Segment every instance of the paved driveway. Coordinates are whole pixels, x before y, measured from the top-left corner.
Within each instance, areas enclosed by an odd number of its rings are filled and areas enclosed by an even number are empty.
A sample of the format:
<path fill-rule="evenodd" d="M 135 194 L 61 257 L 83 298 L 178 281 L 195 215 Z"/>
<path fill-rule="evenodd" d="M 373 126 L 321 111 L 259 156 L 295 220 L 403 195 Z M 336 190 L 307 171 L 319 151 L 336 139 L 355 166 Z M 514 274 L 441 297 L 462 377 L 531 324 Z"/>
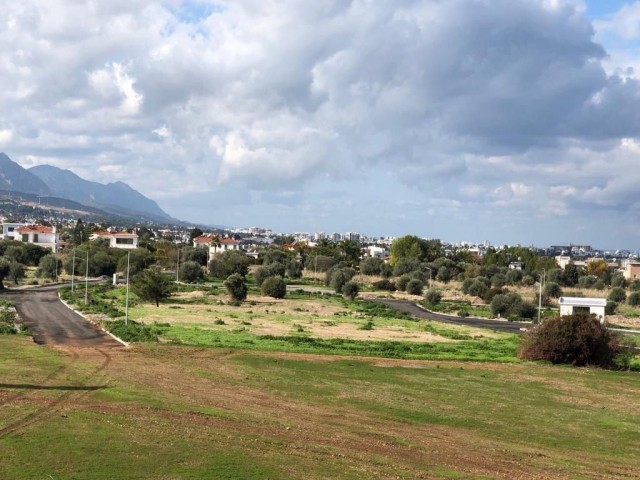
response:
<path fill-rule="evenodd" d="M 2 293 L 2 298 L 14 302 L 17 311 L 24 323 L 28 328 L 36 343 L 43 344 L 82 347 L 122 347 L 122 344 L 64 305 L 57 296 L 57 287 L 39 289 L 7 291 Z"/>

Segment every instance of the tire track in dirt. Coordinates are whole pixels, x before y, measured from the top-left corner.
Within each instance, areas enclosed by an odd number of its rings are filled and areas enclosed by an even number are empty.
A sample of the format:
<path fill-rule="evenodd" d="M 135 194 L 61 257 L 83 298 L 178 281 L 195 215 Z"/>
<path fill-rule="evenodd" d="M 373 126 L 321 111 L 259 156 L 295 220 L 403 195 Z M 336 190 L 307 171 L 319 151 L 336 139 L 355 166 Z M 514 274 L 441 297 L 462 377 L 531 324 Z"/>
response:
<path fill-rule="evenodd" d="M 77 361 L 79 357 L 78 353 L 74 351 L 75 352 L 71 352 L 71 361 L 61 366 L 54 371 L 48 375 L 43 379 L 43 386 L 47 386 L 51 384 L 52 380 L 64 373 L 72 365 Z M 24 390 L 19 392 L 0 401 L 0 407 L 13 401 L 26 397 L 34 391 L 31 390 Z"/>
<path fill-rule="evenodd" d="M 83 387 L 89 387 L 88 383 L 98 380 L 104 380 L 107 376 L 103 373 L 112 360 L 111 355 L 103 349 L 94 349 L 104 357 L 102 363 L 94 370 L 85 376 L 81 382 L 70 386 L 79 390 L 70 390 L 66 391 L 56 398 L 48 402 L 48 403 L 7 426 L 0 429 L 0 439 L 45 419 L 48 418 L 65 404 L 72 400 L 78 400 L 85 397 L 95 390 L 92 388 L 85 388 L 83 391 Z M 80 357 L 78 352 L 72 350 L 72 361 L 67 367 L 76 362 Z M 27 397 L 30 392 L 21 392 L 16 398 Z M 53 380 L 61 371 L 59 371 L 49 376 L 49 380 Z M 68 369 L 63 367 L 62 372 Z"/>

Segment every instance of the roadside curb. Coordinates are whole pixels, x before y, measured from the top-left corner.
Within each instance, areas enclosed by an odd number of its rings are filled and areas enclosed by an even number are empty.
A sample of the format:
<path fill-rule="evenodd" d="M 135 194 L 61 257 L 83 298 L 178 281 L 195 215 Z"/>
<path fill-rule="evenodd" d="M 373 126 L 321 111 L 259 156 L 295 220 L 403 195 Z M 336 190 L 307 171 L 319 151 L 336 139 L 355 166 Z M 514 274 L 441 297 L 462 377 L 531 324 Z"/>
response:
<path fill-rule="evenodd" d="M 121 339 L 110 332 L 103 327 L 98 325 L 94 322 L 88 318 L 81 312 L 75 309 L 60 297 L 60 293 L 58 292 L 58 298 L 62 304 L 63 304 L 69 309 L 83 318 L 107 334 L 127 348 L 129 348 L 130 344 Z"/>

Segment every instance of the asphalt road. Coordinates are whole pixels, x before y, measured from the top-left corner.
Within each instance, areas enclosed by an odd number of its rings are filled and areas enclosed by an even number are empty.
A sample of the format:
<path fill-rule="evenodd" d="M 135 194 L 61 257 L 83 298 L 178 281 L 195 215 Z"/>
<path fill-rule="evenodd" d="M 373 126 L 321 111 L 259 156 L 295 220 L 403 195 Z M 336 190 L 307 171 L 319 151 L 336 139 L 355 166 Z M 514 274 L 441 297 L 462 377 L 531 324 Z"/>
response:
<path fill-rule="evenodd" d="M 517 322 L 513 322 L 498 320 L 451 316 L 427 311 L 418 307 L 413 302 L 405 300 L 379 299 L 378 301 L 397 310 L 408 313 L 416 317 L 446 323 L 507 332 L 512 333 L 522 333 L 522 329 L 531 327 L 532 323 Z"/>
<path fill-rule="evenodd" d="M 122 347 L 122 345 L 110 336 L 64 305 L 57 296 L 57 286 L 37 289 L 27 290 L 14 290 L 2 292 L 2 298 L 14 302 L 16 309 L 22 320 L 29 330 L 35 342 L 39 344 L 80 347 Z"/>

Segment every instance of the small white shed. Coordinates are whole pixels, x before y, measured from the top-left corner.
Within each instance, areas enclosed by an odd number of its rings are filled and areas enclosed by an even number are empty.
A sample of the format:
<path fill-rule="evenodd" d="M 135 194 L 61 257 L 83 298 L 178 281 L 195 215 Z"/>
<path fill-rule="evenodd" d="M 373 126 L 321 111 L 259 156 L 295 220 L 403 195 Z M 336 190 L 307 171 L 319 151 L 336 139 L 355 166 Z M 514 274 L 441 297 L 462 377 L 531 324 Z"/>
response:
<path fill-rule="evenodd" d="M 604 323 L 605 317 L 605 308 L 607 304 L 607 300 L 602 298 L 565 297 L 560 297 L 559 302 L 561 316 L 570 315 L 574 313 L 586 313 L 595 314 L 600 321 Z"/>

